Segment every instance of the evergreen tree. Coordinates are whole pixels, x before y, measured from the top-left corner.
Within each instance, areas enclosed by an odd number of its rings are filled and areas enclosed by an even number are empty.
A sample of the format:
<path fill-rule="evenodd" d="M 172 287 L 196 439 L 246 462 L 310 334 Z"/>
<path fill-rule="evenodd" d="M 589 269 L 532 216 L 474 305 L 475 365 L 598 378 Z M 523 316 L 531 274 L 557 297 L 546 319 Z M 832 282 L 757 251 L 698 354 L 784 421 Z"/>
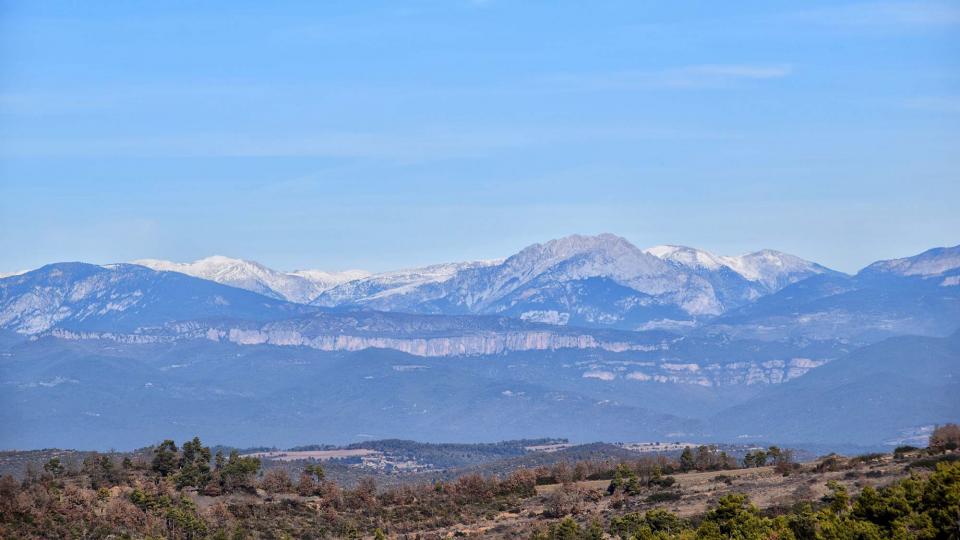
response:
<path fill-rule="evenodd" d="M 689 446 L 685 447 L 681 454 L 680 459 L 680 469 L 684 472 L 688 472 L 694 469 L 696 464 L 695 458 L 693 452 Z"/>
<path fill-rule="evenodd" d="M 164 441 L 154 449 L 154 456 L 152 464 L 152 469 L 157 472 L 162 476 L 166 476 L 177 470 L 178 460 L 178 450 L 174 441 L 169 439 Z"/>

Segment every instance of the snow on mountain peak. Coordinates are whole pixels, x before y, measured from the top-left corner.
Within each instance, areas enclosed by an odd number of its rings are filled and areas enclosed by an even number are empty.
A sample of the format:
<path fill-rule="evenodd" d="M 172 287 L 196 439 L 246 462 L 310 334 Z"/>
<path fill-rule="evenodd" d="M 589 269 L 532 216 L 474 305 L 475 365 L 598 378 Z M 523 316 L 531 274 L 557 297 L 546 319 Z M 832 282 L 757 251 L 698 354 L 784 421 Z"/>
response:
<path fill-rule="evenodd" d="M 565 262 L 564 270 L 570 278 L 575 278 L 574 273 L 584 277 L 602 276 L 627 280 L 637 277 L 663 274 L 667 269 L 660 260 L 643 252 L 624 238 L 608 233 L 594 236 L 573 235 L 529 246 L 505 261 L 504 266 L 512 269 L 515 276 L 511 276 L 511 282 L 514 278 L 527 279 L 535 277 L 560 264 Z"/>
<path fill-rule="evenodd" d="M 822 273 L 815 264 L 795 256 L 770 249 L 762 250 L 736 257 L 723 257 L 729 267 L 746 278 L 755 281 L 771 284 L 778 281 L 781 276 L 799 273 Z"/>
<path fill-rule="evenodd" d="M 355 270 L 340 273 L 305 270 L 287 273 L 276 271 L 256 262 L 215 255 L 189 263 L 182 263 L 153 259 L 139 259 L 133 263 L 159 271 L 169 271 L 181 273 L 244 289 L 275 298 L 298 303 L 308 303 L 325 291 L 341 283 L 366 276 L 366 272 Z"/>
<path fill-rule="evenodd" d="M 559 284 L 601 278 L 648 295 L 676 295 L 689 281 L 689 277 L 656 257 L 643 252 L 624 238 L 611 234 L 603 234 L 595 236 L 574 235 L 526 247 L 483 275 L 469 275 L 458 283 L 457 290 L 462 297 L 457 303 L 468 306 L 475 311 L 499 309 L 508 297 L 533 297 Z M 711 302 L 700 299 L 697 292 L 678 301 L 698 312 L 702 310 L 716 311 L 717 307 Z"/>
<path fill-rule="evenodd" d="M 518 255 L 525 253 L 538 253 L 541 257 L 554 260 L 568 258 L 580 254 L 591 252 L 603 252 L 612 255 L 616 255 L 638 250 L 630 242 L 623 238 L 610 233 L 603 233 L 593 236 L 576 234 L 548 241 L 542 244 L 534 244 L 521 251 Z"/>
<path fill-rule="evenodd" d="M 703 250 L 684 246 L 672 245 L 659 245 L 643 250 L 644 252 L 657 257 L 661 259 L 673 261 L 687 267 L 694 268 L 702 268 L 712 270 L 717 270 L 727 265 L 723 262 L 722 258 Z"/>
<path fill-rule="evenodd" d="M 620 236 L 606 233 L 597 235 L 573 235 L 530 245 L 506 259 L 449 263 L 372 274 L 357 270 L 336 273 L 312 270 L 281 273 L 254 262 L 216 255 L 187 264 L 145 259 L 135 262 L 154 269 L 179 272 L 295 302 L 331 306 L 361 305 L 371 309 L 435 313 L 448 310 L 495 314 L 522 305 L 541 311 L 543 298 L 554 298 L 561 290 L 572 291 L 586 283 L 612 283 L 644 295 L 623 300 L 623 306 L 609 306 L 610 313 L 590 317 L 619 317 L 620 310 L 632 310 L 631 304 L 675 306 L 692 316 L 714 315 L 827 269 L 794 256 L 767 249 L 735 257 L 719 256 L 703 250 L 677 245 L 661 245 L 642 250 Z M 571 302 L 569 309 L 577 309 L 578 298 L 570 297 L 560 302 Z"/>
<path fill-rule="evenodd" d="M 931 249 L 917 255 L 910 257 L 880 261 L 872 264 L 865 268 L 862 272 L 878 272 L 891 273 L 906 276 L 935 276 L 954 269 L 960 268 L 960 245 L 950 247 L 943 247 Z"/>
<path fill-rule="evenodd" d="M 327 284 L 331 287 L 346 282 L 368 277 L 373 274 L 368 271 L 357 269 L 353 269 L 337 272 L 331 272 L 319 270 L 309 270 L 295 270 L 289 274 L 303 277 L 317 283 Z"/>
<path fill-rule="evenodd" d="M 691 269 L 716 271 L 725 267 L 748 280 L 760 283 L 770 291 L 777 290 L 785 285 L 811 275 L 826 272 L 826 268 L 793 255 L 769 249 L 765 249 L 739 256 L 718 256 L 704 250 L 683 246 L 669 245 L 660 245 L 643 250 L 647 253 Z"/>
<path fill-rule="evenodd" d="M 436 264 L 423 267 L 410 268 L 365 275 L 356 279 L 343 282 L 329 289 L 317 303 L 324 305 L 336 305 L 343 302 L 354 303 L 366 303 L 372 301 L 379 301 L 413 292 L 420 287 L 444 283 L 456 276 L 461 271 L 498 265 L 502 263 L 504 259 L 493 259 L 462 262 Z"/>
<path fill-rule="evenodd" d="M 21 275 L 26 273 L 30 271 L 25 269 L 23 270 L 16 271 L 10 272 L 0 272 L 0 279 Z"/>

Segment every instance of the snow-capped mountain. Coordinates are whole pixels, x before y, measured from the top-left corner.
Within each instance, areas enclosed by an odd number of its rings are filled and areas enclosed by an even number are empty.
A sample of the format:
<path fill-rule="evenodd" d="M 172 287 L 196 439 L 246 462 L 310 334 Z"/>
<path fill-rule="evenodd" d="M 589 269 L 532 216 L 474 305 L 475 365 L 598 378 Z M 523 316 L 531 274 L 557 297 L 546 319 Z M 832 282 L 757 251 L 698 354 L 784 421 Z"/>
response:
<path fill-rule="evenodd" d="M 860 274 L 865 275 L 889 274 L 903 276 L 933 277 L 956 273 L 960 268 L 960 245 L 951 247 L 942 247 L 931 249 L 915 256 L 875 262 L 862 270 Z M 954 286 L 959 284 L 950 280 Z"/>
<path fill-rule="evenodd" d="M 212 256 L 189 263 L 181 263 L 152 259 L 141 259 L 132 262 L 159 271 L 177 272 L 244 289 L 275 298 L 298 303 L 308 303 L 325 291 L 342 283 L 367 276 L 370 273 L 359 270 L 351 270 L 343 272 L 327 272 L 316 270 L 304 270 L 286 273 L 277 271 L 255 262 L 221 256 Z"/>
<path fill-rule="evenodd" d="M 28 335 L 38 334 L 56 328 L 77 331 L 97 331 L 114 332 L 133 331 L 170 322 L 216 318 L 268 321 L 311 312 L 317 309 L 266 297 L 255 293 L 174 272 L 159 272 L 135 264 L 121 264 L 102 266 L 79 263 L 56 263 L 16 276 L 0 279 L 0 328 Z"/>
<path fill-rule="evenodd" d="M 769 339 L 787 336 L 811 338 L 827 337 L 857 340 L 867 342 L 890 336 L 907 334 L 944 336 L 960 328 L 960 246 L 946 248 L 936 248 L 912 257 L 882 261 L 871 264 L 853 276 L 827 272 L 800 281 L 725 314 L 714 322 L 715 329 L 724 333 Z"/>
<path fill-rule="evenodd" d="M 938 248 L 910 258 L 875 263 L 852 277 L 769 250 L 741 257 L 723 257 L 690 248 L 662 247 L 641 250 L 620 237 L 606 234 L 597 236 L 572 236 L 530 246 L 505 260 L 447 264 L 374 275 L 348 281 L 321 293 L 312 305 L 282 301 L 277 289 L 292 297 L 307 298 L 309 294 L 290 289 L 282 274 L 253 263 L 212 257 L 195 265 L 153 264 L 160 272 L 135 263 L 100 266 L 78 263 L 58 263 L 19 275 L 0 279 L 0 329 L 33 336 L 53 331 L 125 333 L 145 338 L 171 324 L 196 323 L 187 334 L 201 327 L 221 332 L 262 330 L 262 323 L 302 316 L 314 317 L 332 307 L 348 320 L 356 320 L 358 310 L 395 312 L 399 322 L 409 315 L 453 316 L 492 315 L 517 322 L 622 330 L 690 330 L 766 339 L 802 338 L 849 339 L 864 343 L 899 334 L 944 335 L 960 326 L 960 272 L 956 259 L 958 248 Z M 316 335 L 308 339 L 334 339 L 333 347 L 385 346 L 384 337 L 394 338 L 393 330 L 356 326 L 356 332 L 375 333 L 354 344 L 349 336 Z M 528 338 L 548 348 L 561 342 L 541 337 L 543 330 L 525 326 L 513 347 L 528 347 Z M 436 350 L 489 350 L 490 344 L 479 337 L 469 343 L 435 345 Z M 296 328 L 274 325 L 271 339 L 290 341 Z M 409 319 L 415 327 L 445 328 L 442 318 Z M 800 280 L 772 293 L 770 288 L 792 280 Z M 206 276 L 198 279 L 179 270 Z"/>
<path fill-rule="evenodd" d="M 424 271 L 389 273 L 349 282 L 326 291 L 314 303 L 326 306 L 358 306 L 376 310 L 450 314 L 502 314 L 533 321 L 629 329 L 646 328 L 653 320 L 668 324 L 716 315 L 775 291 L 787 284 L 829 269 L 789 255 L 771 251 L 763 251 L 739 257 L 719 257 L 700 250 L 670 246 L 641 250 L 623 238 L 610 234 L 595 236 L 575 235 L 529 246 L 505 260 L 457 265 L 440 265 L 437 278 L 421 279 L 421 275 L 434 275 Z"/>
<path fill-rule="evenodd" d="M 314 283 L 323 291 L 328 290 L 338 285 L 351 281 L 368 277 L 372 273 L 365 270 L 354 269 L 336 272 L 338 271 L 331 272 L 319 270 L 297 270 L 284 274 L 290 276 L 300 276 Z"/>
<path fill-rule="evenodd" d="M 575 235 L 527 247 L 498 265 L 481 272 L 466 272 L 451 284 L 457 287 L 452 292 L 458 303 L 478 312 L 514 313 L 529 318 L 538 318 L 532 311 L 562 312 L 575 311 L 585 301 L 592 306 L 584 314 L 595 322 L 654 305 L 675 306 L 690 315 L 718 314 L 723 309 L 710 290 L 709 283 L 692 273 L 681 271 L 642 251 L 622 238 L 611 234 L 595 236 Z M 606 299 L 592 295 L 595 289 L 613 295 Z M 604 300 L 612 300 L 612 305 L 604 306 Z"/>
<path fill-rule="evenodd" d="M 790 284 L 814 275 L 833 271 L 820 265 L 792 255 L 773 250 L 766 249 L 739 256 L 718 256 L 704 250 L 684 246 L 668 245 L 661 245 L 643 250 L 647 253 L 696 271 L 718 272 L 725 268 L 730 270 L 747 280 L 759 284 L 765 289 L 765 293 L 772 293 Z"/>
<path fill-rule="evenodd" d="M 328 273 L 317 271 L 279 272 L 256 263 L 216 256 L 187 264 L 153 260 L 107 267 L 55 265 L 0 280 L 0 327 L 34 335 L 67 322 L 85 328 L 97 320 L 137 322 L 136 327 L 209 317 L 259 318 L 260 308 L 287 299 L 311 314 L 324 307 L 344 312 L 369 310 L 426 315 L 496 315 L 533 323 L 626 330 L 661 329 L 684 332 L 696 328 L 756 337 L 835 336 L 866 341 L 908 330 L 923 335 L 941 335 L 953 326 L 960 305 L 960 247 L 934 249 L 913 257 L 875 263 L 853 277 L 771 249 L 731 258 L 684 246 L 658 246 L 642 250 L 615 234 L 575 235 L 529 246 L 506 259 L 443 264 L 371 275 L 360 272 Z M 231 300 L 223 291 L 237 292 L 244 288 L 252 295 Z M 200 284 L 211 283 L 220 286 L 219 292 L 199 291 Z M 73 275 L 73 284 L 61 283 L 63 274 Z M 249 311 L 233 311 L 239 305 L 249 306 Z"/>
<path fill-rule="evenodd" d="M 348 281 L 330 288 L 312 303 L 329 307 L 347 304 L 352 305 L 356 304 L 388 311 L 392 311 L 393 302 L 408 294 L 419 290 L 427 286 L 441 284 L 453 278 L 463 271 L 478 268 L 482 268 L 499 264 L 502 260 L 481 260 L 465 262 L 436 264 L 424 267 L 399 270 L 374 274 Z"/>
<path fill-rule="evenodd" d="M 18 270 L 20 271 L 6 272 L 0 272 L 0 279 L 4 279 L 3 278 L 15 276 L 23 274 L 29 271 L 30 270 Z"/>
<path fill-rule="evenodd" d="M 280 272 L 251 261 L 215 256 L 189 263 L 144 259 L 133 262 L 156 270 L 178 272 L 297 303 L 311 303 L 318 306 L 430 314 L 500 314 L 538 322 L 632 329 L 688 325 L 697 319 L 715 316 L 774 292 L 790 284 L 830 269 L 771 249 L 734 257 L 715 255 L 705 251 L 681 246 L 658 246 L 644 250 L 613 234 L 592 236 L 575 235 L 529 246 L 507 259 L 456 262 L 371 274 L 362 271 L 326 272 L 315 270 Z"/>
<path fill-rule="evenodd" d="M 689 324 L 695 319 L 718 315 L 811 275 L 831 270 L 794 256 L 768 250 L 737 257 L 722 257 L 691 248 L 663 245 L 643 251 L 619 236 L 603 234 L 596 236 L 575 235 L 533 245 L 504 260 L 441 266 L 436 278 L 420 279 L 425 270 L 383 274 L 350 282 L 325 291 L 314 303 L 326 306 L 356 306 L 371 309 L 417 313 L 466 314 L 501 314 L 539 322 L 632 329 L 649 328 L 651 324 Z"/>

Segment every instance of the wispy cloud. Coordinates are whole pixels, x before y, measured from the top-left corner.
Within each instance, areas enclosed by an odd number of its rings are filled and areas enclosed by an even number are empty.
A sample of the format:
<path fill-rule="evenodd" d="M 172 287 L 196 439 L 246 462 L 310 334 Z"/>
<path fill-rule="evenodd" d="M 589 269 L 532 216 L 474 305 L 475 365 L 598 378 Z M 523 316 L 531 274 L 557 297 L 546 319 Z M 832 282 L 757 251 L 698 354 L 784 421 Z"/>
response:
<path fill-rule="evenodd" d="M 907 108 L 940 113 L 960 113 L 960 96 L 927 96 L 923 97 L 919 97 L 908 100 L 905 104 Z"/>
<path fill-rule="evenodd" d="M 803 11 L 795 14 L 795 18 L 801 21 L 826 25 L 865 27 L 931 27 L 960 25 L 960 5 L 956 2 L 937 2 L 918 1 L 914 2 L 873 2 L 842 5 Z"/>
<path fill-rule="evenodd" d="M 594 73 L 571 73 L 555 75 L 542 81 L 557 90 L 584 91 L 613 90 L 634 90 L 664 88 L 723 88 L 746 82 L 776 79 L 787 77 L 793 72 L 792 65 L 781 63 L 779 64 L 707 64 L 686 66 L 661 70 L 629 70 Z"/>
<path fill-rule="evenodd" d="M 713 77 L 720 77 L 738 79 L 769 79 L 786 77 L 791 74 L 792 68 L 790 65 L 782 64 L 776 65 L 704 65 L 685 68 L 679 71 L 694 75 Z"/>
<path fill-rule="evenodd" d="M 533 127 L 503 126 L 471 131 L 443 129 L 381 133 L 347 132 L 334 132 L 303 134 L 298 136 L 275 136 L 254 134 L 208 133 L 179 136 L 40 139 L 0 139 L 0 158 L 78 157 L 83 158 L 109 157 L 317 157 L 381 160 L 407 162 L 484 157 L 498 152 L 539 146 L 602 140 L 619 141 L 709 139 L 729 139 L 737 134 L 667 129 L 600 127 Z"/>

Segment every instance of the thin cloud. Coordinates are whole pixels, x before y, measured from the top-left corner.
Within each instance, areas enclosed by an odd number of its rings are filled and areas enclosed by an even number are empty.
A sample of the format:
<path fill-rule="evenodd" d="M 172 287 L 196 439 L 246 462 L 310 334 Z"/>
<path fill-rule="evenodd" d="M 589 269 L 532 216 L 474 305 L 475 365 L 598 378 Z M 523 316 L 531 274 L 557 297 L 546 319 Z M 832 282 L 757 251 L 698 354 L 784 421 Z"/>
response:
<path fill-rule="evenodd" d="M 626 70 L 613 72 L 562 74 L 550 77 L 541 82 L 556 90 L 578 91 L 635 90 L 665 88 L 722 88 L 745 82 L 778 79 L 790 76 L 793 71 L 791 64 L 712 64 L 694 65 L 655 71 Z"/>
<path fill-rule="evenodd" d="M 960 3 L 922 2 L 874 2 L 830 7 L 800 12 L 793 17 L 801 21 L 825 25 L 857 27 L 936 27 L 960 25 Z"/>
<path fill-rule="evenodd" d="M 952 113 L 950 114 L 960 113 L 960 96 L 928 96 L 910 99 L 905 104 L 907 108 L 940 113 Z"/>
<path fill-rule="evenodd" d="M 782 64 L 780 65 L 710 65 L 694 66 L 680 71 L 686 71 L 688 74 L 706 76 L 731 78 L 736 79 L 772 79 L 786 77 L 792 73 L 792 67 L 789 65 Z"/>
<path fill-rule="evenodd" d="M 588 127 L 530 128 L 508 127 L 469 131 L 444 129 L 383 133 L 341 132 L 316 133 L 285 137 L 215 133 L 196 134 L 191 136 L 45 139 L 0 139 L 0 158 L 77 157 L 85 158 L 126 156 L 131 157 L 321 157 L 382 160 L 409 162 L 482 157 L 502 151 L 546 145 L 602 140 L 632 140 L 729 139 L 736 134 L 673 129 Z"/>

